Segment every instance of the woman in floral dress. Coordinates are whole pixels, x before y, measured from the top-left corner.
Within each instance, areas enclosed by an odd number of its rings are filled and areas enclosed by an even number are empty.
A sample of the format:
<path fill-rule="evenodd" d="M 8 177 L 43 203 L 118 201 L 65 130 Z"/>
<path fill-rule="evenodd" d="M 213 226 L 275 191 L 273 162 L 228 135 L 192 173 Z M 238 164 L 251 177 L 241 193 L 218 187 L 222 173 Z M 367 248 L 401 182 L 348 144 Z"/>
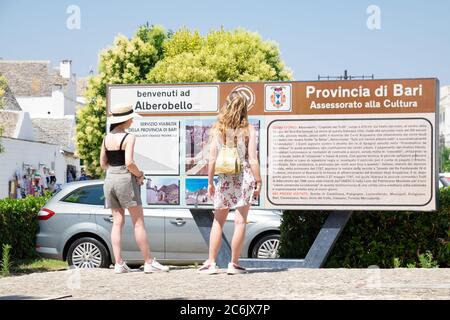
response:
<path fill-rule="evenodd" d="M 248 101 L 241 93 L 233 91 L 228 97 L 218 116 L 218 120 L 213 127 L 210 134 L 210 151 L 208 171 L 208 194 L 214 201 L 214 219 L 210 236 L 209 258 L 198 271 L 207 274 L 217 274 L 219 270 L 215 262 L 221 244 L 222 230 L 230 209 L 235 209 L 235 227 L 231 245 L 232 257 L 227 270 L 228 274 L 246 273 L 246 269 L 238 265 L 238 261 L 244 242 L 247 216 L 253 199 L 259 196 L 261 188 L 261 182 L 260 169 L 257 154 L 257 133 L 255 128 L 249 124 L 247 115 Z M 242 171 L 237 174 L 218 174 L 218 183 L 214 185 L 215 162 L 220 149 L 224 144 L 236 147 L 242 164 Z"/>

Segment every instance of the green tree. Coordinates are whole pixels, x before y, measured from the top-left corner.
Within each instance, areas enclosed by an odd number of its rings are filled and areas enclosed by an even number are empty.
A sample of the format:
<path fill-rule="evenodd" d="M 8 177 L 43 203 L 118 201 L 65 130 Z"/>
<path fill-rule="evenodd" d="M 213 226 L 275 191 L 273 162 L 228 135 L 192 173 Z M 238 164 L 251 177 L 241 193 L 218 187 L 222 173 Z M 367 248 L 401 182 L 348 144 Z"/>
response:
<path fill-rule="evenodd" d="M 292 76 L 290 71 L 286 69 L 280 57 L 280 53 L 277 44 L 271 41 L 263 41 L 260 35 L 240 29 L 232 31 L 219 30 L 210 32 L 206 37 L 202 37 L 197 31 L 192 32 L 186 29 L 181 29 L 172 36 L 164 45 L 165 57 L 150 72 L 147 77 L 147 81 L 172 83 L 179 82 L 216 82 L 290 80 Z"/>
<path fill-rule="evenodd" d="M 450 148 L 444 146 L 442 149 L 442 153 L 441 157 L 442 161 L 442 172 L 450 172 Z"/>
<path fill-rule="evenodd" d="M 99 74 L 90 78 L 86 91 L 87 105 L 77 111 L 76 141 L 77 153 L 86 166 L 87 172 L 95 176 L 101 176 L 102 172 L 99 163 L 100 148 L 106 129 L 106 84 L 121 84 L 140 83 L 144 81 L 148 73 L 163 56 L 163 44 L 168 34 L 161 26 L 141 26 L 133 38 L 129 39 L 123 35 L 119 35 L 115 38 L 113 46 L 105 49 L 100 53 L 98 69 Z"/>
<path fill-rule="evenodd" d="M 215 82 L 248 81 L 265 81 L 288 80 L 292 78 L 290 71 L 286 69 L 281 59 L 277 44 L 271 41 L 264 41 L 259 34 L 246 31 L 242 29 L 231 31 L 220 30 L 211 32 L 204 36 L 197 32 L 183 28 L 174 33 L 164 31 L 161 27 L 151 27 L 147 25 L 139 29 L 134 37 L 130 39 L 120 35 L 115 39 L 113 47 L 105 50 L 100 54 L 99 75 L 90 79 L 86 93 L 88 104 L 78 112 L 77 137 L 77 147 L 80 158 L 84 160 L 89 173 L 99 176 L 102 172 L 99 166 L 100 145 L 104 135 L 106 118 L 105 112 L 106 90 L 106 84 L 133 83 Z"/>

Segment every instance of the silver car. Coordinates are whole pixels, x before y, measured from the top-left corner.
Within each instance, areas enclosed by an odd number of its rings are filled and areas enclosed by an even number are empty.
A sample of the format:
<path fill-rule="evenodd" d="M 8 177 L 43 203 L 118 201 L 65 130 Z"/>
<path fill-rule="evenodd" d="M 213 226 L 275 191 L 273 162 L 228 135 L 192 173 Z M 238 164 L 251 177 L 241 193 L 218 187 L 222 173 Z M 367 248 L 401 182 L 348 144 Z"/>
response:
<path fill-rule="evenodd" d="M 53 196 L 39 213 L 39 230 L 36 241 L 36 250 L 42 256 L 67 261 L 69 265 L 85 268 L 109 267 L 114 258 L 111 243 L 112 214 L 110 210 L 104 208 L 103 180 L 91 180 L 71 183 L 64 186 L 60 192 Z M 152 252 L 156 258 L 170 264 L 188 264 L 205 261 L 208 255 L 208 248 L 195 222 L 189 209 L 164 209 L 144 207 L 145 224 L 147 229 Z M 246 237 L 242 253 L 242 258 L 278 258 L 278 250 L 280 231 L 281 212 L 264 210 L 250 210 L 248 218 Z M 132 264 L 139 264 L 143 263 L 142 257 L 135 241 L 132 223 L 129 214 L 127 213 L 122 239 L 122 249 L 123 259 Z M 230 212 L 228 219 L 224 226 L 224 233 L 227 239 L 231 240 L 234 224 L 234 213 Z"/>

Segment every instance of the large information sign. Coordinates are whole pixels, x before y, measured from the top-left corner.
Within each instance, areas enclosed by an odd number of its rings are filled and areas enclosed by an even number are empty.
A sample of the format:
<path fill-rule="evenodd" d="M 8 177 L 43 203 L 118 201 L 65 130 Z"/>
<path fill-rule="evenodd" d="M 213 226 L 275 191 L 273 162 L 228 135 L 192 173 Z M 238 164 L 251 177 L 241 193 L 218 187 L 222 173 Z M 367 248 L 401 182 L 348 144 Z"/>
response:
<path fill-rule="evenodd" d="M 209 132 L 226 97 L 233 90 L 240 90 L 249 100 L 249 120 L 258 132 L 258 152 L 263 180 L 263 189 L 259 199 L 254 199 L 253 208 L 352 210 L 406 210 L 431 211 L 437 208 L 437 127 L 438 79 L 400 79 L 396 80 L 384 80 L 293 82 L 226 83 L 155 85 L 109 85 L 107 92 L 108 114 L 111 105 L 124 102 L 132 104 L 137 115 L 130 131 L 137 136 L 135 160 L 148 179 L 143 187 L 145 204 L 149 206 L 190 208 L 197 207 L 211 208 L 212 203 L 207 194 L 207 168 L 209 149 Z"/>

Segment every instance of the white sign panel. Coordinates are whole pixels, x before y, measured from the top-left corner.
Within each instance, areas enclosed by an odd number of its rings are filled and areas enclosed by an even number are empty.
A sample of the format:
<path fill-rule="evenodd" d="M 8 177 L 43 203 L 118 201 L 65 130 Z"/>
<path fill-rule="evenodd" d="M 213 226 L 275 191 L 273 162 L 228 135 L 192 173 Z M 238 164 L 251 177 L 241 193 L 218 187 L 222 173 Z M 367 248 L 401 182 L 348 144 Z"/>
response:
<path fill-rule="evenodd" d="M 279 120 L 273 117 L 268 126 L 268 158 L 270 171 L 268 177 L 268 201 L 274 206 L 293 205 L 311 208 L 323 206 L 338 208 L 342 206 L 356 208 L 360 206 L 370 207 L 389 206 L 393 208 L 413 206 L 421 207 L 426 210 L 432 208 L 433 188 L 433 118 L 424 114 L 414 118 L 395 116 L 375 118 L 349 117 L 338 119 L 294 119 Z"/>
<path fill-rule="evenodd" d="M 161 113 L 206 112 L 217 112 L 219 104 L 219 88 L 215 85 L 205 85 L 201 86 L 121 86 L 109 88 L 109 96 L 111 105 L 118 103 L 131 103 L 136 113 Z"/>
<path fill-rule="evenodd" d="M 139 118 L 133 120 L 133 125 L 128 131 L 136 136 L 135 153 L 135 161 L 140 164 L 140 169 L 147 173 L 163 175 L 179 175 L 179 162 L 180 128 L 180 123 L 177 119 L 158 120 Z"/>

